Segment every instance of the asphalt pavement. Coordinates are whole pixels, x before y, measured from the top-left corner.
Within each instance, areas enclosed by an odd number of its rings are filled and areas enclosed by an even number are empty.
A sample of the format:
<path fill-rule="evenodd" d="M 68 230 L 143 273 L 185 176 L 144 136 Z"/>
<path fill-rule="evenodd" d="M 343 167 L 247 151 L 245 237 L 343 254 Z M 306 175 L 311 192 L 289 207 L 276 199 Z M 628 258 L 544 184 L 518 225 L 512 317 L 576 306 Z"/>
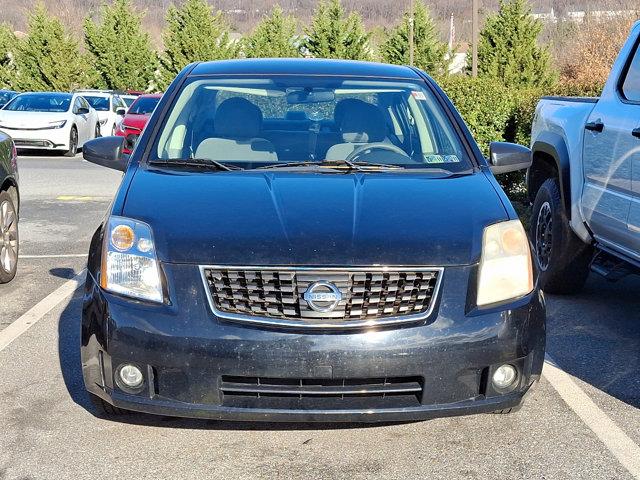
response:
<path fill-rule="evenodd" d="M 19 161 L 22 194 L 21 226 L 21 255 L 17 279 L 0 287 L 0 479 L 132 478 L 177 479 L 232 478 L 288 478 L 499 479 L 640 479 L 640 278 L 630 277 L 614 284 L 592 275 L 583 294 L 570 297 L 548 297 L 548 358 L 543 377 L 518 413 L 507 415 L 482 415 L 387 425 L 254 424 L 178 419 L 134 414 L 115 421 L 97 417 L 82 386 L 78 345 L 82 279 L 76 275 L 84 268 L 89 241 L 120 182 L 120 174 L 82 162 L 81 158 L 22 156 Z"/>

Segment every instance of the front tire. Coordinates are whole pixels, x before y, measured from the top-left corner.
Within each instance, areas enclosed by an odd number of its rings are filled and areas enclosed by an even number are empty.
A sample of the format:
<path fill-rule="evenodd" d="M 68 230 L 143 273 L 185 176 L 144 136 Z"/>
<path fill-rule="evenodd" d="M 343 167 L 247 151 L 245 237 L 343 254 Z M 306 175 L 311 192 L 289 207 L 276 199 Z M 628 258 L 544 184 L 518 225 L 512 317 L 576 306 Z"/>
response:
<path fill-rule="evenodd" d="M 569 219 L 563 204 L 557 178 L 549 178 L 542 185 L 537 193 L 533 207 L 530 225 L 530 237 L 534 245 L 534 254 L 538 267 L 541 288 L 548 293 L 557 294 L 572 294 L 577 293 L 583 288 L 589 273 L 589 267 L 593 252 L 591 246 L 585 243 L 574 233 L 569 224 Z"/>
<path fill-rule="evenodd" d="M 7 283 L 16 277 L 18 260 L 19 246 L 18 218 L 13 201 L 6 191 L 0 191 L 0 284 Z"/>
<path fill-rule="evenodd" d="M 104 400 L 100 397 L 92 393 L 88 393 L 89 396 L 92 403 L 96 409 L 99 416 L 104 417 L 109 417 L 127 415 L 132 413 L 131 411 L 119 408 L 112 405 Z"/>
<path fill-rule="evenodd" d="M 78 149 L 78 132 L 75 126 L 73 126 L 70 133 L 69 148 L 67 152 L 65 152 L 64 156 L 69 157 L 75 157 L 77 153 Z"/>
<path fill-rule="evenodd" d="M 100 138 L 101 136 L 100 124 L 98 123 L 96 123 L 94 134 L 94 138 Z"/>

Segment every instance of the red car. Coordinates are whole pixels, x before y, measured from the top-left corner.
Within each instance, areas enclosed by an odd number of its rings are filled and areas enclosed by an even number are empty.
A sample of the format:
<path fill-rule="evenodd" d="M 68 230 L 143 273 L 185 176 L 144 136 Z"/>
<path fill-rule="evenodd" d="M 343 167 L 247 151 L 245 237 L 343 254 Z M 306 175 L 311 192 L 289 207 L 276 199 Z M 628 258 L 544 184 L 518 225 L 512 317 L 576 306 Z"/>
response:
<path fill-rule="evenodd" d="M 138 97 L 132 104 L 123 119 L 120 125 L 116 130 L 116 136 L 126 137 L 125 145 L 123 149 L 123 153 L 127 154 L 131 153 L 139 135 L 140 135 L 148 120 L 162 96 L 162 94 L 146 94 Z"/>

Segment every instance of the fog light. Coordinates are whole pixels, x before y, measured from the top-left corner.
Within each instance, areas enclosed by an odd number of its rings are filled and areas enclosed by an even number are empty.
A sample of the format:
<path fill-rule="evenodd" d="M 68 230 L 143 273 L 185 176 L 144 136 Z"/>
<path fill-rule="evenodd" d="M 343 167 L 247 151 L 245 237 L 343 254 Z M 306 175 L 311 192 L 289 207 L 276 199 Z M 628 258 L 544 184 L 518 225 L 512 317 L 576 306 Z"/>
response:
<path fill-rule="evenodd" d="M 495 387 L 500 390 L 508 388 L 512 386 L 515 382 L 517 378 L 517 371 L 515 367 L 508 364 L 504 364 L 497 368 L 494 373 L 492 377 L 492 382 Z"/>
<path fill-rule="evenodd" d="M 120 366 L 118 373 L 119 378 L 123 385 L 131 389 L 135 389 L 141 386 L 144 380 L 143 374 L 139 368 L 134 365 L 128 364 Z"/>

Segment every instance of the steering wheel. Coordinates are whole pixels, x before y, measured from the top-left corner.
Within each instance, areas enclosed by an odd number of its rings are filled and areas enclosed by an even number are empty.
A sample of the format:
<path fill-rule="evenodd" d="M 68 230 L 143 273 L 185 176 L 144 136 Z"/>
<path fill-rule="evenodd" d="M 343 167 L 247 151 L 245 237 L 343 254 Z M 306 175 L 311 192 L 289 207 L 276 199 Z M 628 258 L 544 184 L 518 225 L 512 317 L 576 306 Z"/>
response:
<path fill-rule="evenodd" d="M 388 143 L 377 142 L 363 145 L 355 149 L 347 156 L 346 161 L 353 161 L 357 158 L 364 155 L 368 155 L 375 150 L 384 150 L 393 152 L 408 158 L 410 158 L 406 153 L 406 152 L 399 147 L 395 145 Z"/>

